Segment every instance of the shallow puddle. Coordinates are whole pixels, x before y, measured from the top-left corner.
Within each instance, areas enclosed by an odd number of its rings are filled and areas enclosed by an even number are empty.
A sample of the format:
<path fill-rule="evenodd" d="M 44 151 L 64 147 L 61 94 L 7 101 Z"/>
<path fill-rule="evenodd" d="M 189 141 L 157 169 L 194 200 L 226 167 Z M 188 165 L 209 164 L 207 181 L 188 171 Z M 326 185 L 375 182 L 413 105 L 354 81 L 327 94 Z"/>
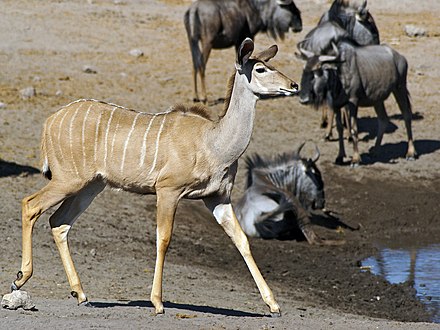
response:
<path fill-rule="evenodd" d="M 432 245 L 421 247 L 391 248 L 392 247 L 381 248 L 377 257 L 371 257 L 362 261 L 362 269 L 366 271 L 370 271 L 374 274 L 382 276 L 391 283 L 401 283 L 407 281 L 412 281 L 417 292 L 418 297 L 433 313 L 434 317 L 433 321 L 440 324 L 440 244 L 432 244 Z"/>

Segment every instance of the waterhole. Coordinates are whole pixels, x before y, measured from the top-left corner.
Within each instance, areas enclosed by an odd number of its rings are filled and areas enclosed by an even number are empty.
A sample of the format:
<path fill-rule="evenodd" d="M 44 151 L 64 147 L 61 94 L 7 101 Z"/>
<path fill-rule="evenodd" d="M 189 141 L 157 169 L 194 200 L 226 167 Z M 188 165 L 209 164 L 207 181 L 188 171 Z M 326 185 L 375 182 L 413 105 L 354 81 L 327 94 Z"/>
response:
<path fill-rule="evenodd" d="M 377 256 L 370 257 L 362 261 L 362 270 L 371 272 L 384 278 L 391 283 L 395 284 L 410 281 L 413 285 L 417 292 L 417 296 L 427 307 L 433 316 L 433 322 L 440 323 L 440 243 L 421 247 L 419 246 L 414 246 L 402 248 L 394 247 L 381 247 Z"/>

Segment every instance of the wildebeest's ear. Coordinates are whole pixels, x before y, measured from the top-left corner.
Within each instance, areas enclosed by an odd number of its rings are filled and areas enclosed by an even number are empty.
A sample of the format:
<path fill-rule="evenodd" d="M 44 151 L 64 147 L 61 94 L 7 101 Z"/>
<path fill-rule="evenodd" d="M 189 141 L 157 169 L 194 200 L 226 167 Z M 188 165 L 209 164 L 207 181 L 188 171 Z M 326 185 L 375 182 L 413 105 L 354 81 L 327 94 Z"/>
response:
<path fill-rule="evenodd" d="M 254 43 L 251 38 L 246 38 L 242 43 L 239 48 L 237 55 L 236 68 L 239 71 L 242 67 L 248 60 L 252 54 L 252 53 L 254 49 Z"/>
<path fill-rule="evenodd" d="M 272 46 L 256 55 L 255 58 L 265 62 L 269 61 L 272 58 L 277 54 L 278 50 L 278 46 L 276 45 L 272 45 Z"/>

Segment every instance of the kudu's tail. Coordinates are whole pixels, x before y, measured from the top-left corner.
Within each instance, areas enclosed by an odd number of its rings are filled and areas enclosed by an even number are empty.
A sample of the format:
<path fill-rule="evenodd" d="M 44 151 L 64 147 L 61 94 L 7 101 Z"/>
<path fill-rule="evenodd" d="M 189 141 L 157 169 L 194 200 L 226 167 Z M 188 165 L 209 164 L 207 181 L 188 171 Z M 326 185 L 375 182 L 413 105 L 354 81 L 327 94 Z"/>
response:
<path fill-rule="evenodd" d="M 46 125 L 44 125 L 41 141 L 41 156 L 40 158 L 42 163 L 41 167 L 41 171 L 44 177 L 51 181 L 52 178 L 52 173 L 49 166 L 49 163 L 47 155 L 46 136 Z"/>

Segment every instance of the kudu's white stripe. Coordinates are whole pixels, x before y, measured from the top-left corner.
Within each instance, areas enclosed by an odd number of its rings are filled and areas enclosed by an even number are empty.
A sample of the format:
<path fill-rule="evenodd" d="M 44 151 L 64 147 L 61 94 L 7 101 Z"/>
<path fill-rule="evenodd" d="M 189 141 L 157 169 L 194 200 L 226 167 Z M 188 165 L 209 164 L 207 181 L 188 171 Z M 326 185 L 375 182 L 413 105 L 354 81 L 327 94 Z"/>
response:
<path fill-rule="evenodd" d="M 78 112 L 82 105 L 81 105 L 77 107 L 76 108 L 75 112 L 73 115 L 70 121 L 69 126 L 69 138 L 70 152 L 73 166 L 75 170 L 77 177 L 79 174 L 78 169 L 74 158 L 73 149 L 73 141 L 72 137 L 73 129 L 73 124 Z"/>
<path fill-rule="evenodd" d="M 94 149 L 94 162 L 96 163 L 97 160 L 98 138 L 99 129 L 103 112 L 101 111 L 99 115 L 96 123 L 95 132 Z"/>
<path fill-rule="evenodd" d="M 120 169 L 122 175 L 123 173 L 124 167 L 126 154 L 129 142 L 129 141 L 134 130 L 139 116 L 142 114 L 140 113 L 138 113 L 135 117 L 134 119 L 130 130 L 125 141 L 124 146 L 121 164 L 121 168 Z"/>
<path fill-rule="evenodd" d="M 139 167 L 142 167 L 144 163 L 146 154 L 146 144 L 148 135 L 153 122 L 157 115 L 156 113 L 155 115 L 153 115 L 145 132 L 143 138 L 143 142 L 141 152 Z"/>
<path fill-rule="evenodd" d="M 118 107 L 114 107 L 112 110 L 108 121 L 107 124 L 105 135 L 104 146 L 105 150 L 104 155 L 104 168 L 106 171 L 107 167 L 107 162 L 108 144 L 108 137 L 112 119 L 114 113 L 117 108 Z"/>
<path fill-rule="evenodd" d="M 153 162 L 150 170 L 148 174 L 148 176 L 152 173 L 155 168 L 157 160 L 159 145 L 160 136 L 164 126 L 164 123 L 167 115 L 166 113 L 163 117 L 160 128 L 157 134 L 155 146 L 155 152 Z"/>
<path fill-rule="evenodd" d="M 58 144 L 60 152 L 60 156 L 63 161 L 64 159 L 64 157 L 61 141 L 62 128 L 64 120 L 66 116 L 69 112 L 70 109 L 65 109 L 64 112 L 64 114 L 60 121 L 58 129 Z"/>
<path fill-rule="evenodd" d="M 114 135 L 113 135 L 111 147 L 110 154 L 110 158 L 114 157 L 113 156 L 114 147 L 116 139 L 117 133 L 119 129 L 120 125 L 120 117 L 119 117 L 116 127 L 114 131 Z"/>
<path fill-rule="evenodd" d="M 86 154 L 85 135 L 85 129 L 88 117 L 93 104 L 91 104 L 88 108 L 85 115 L 83 120 L 82 131 L 82 142 L 83 160 L 83 168 L 86 169 Z"/>
<path fill-rule="evenodd" d="M 46 134 L 49 140 L 50 145 L 50 149 L 48 148 L 47 148 L 48 150 L 53 150 L 53 141 L 51 132 L 52 126 L 55 121 L 58 117 L 60 113 L 60 110 L 53 115 L 53 116 L 52 120 L 48 126 L 47 129 Z M 46 149 L 46 154 L 47 154 L 47 150 Z"/>

